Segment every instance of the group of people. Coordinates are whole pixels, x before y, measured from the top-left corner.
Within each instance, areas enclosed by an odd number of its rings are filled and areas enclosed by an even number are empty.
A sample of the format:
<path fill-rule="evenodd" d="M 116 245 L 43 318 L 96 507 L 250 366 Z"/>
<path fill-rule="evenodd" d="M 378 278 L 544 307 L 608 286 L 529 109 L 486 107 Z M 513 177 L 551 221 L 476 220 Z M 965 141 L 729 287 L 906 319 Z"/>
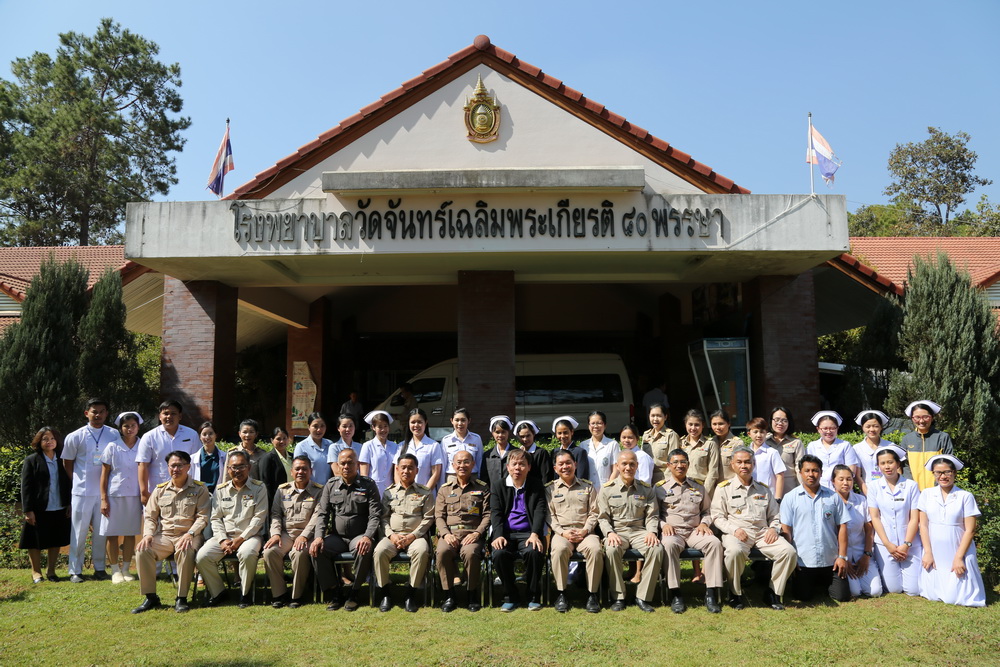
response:
<path fill-rule="evenodd" d="M 58 548 L 70 544 L 70 581 L 83 581 L 84 545 L 90 531 L 95 579 L 105 579 L 108 550 L 112 582 L 130 581 L 133 558 L 144 597 L 134 614 L 158 607 L 156 572 L 170 559 L 178 577 L 174 609 L 185 612 L 196 565 L 206 589 L 206 606 L 219 605 L 227 596 L 218 563 L 229 556 L 237 561 L 240 608 L 251 605 L 258 560 L 263 559 L 275 607 L 300 607 L 313 571 L 330 609 L 357 610 L 360 590 L 372 570 L 378 608 L 387 612 L 396 603 L 389 565 L 402 552 L 409 558 L 409 575 L 402 605 L 407 612 L 419 609 L 432 553 L 436 561 L 446 613 L 459 607 L 460 563 L 465 571 L 467 609 L 480 609 L 482 558 L 491 558 L 503 590 L 502 611 L 539 609 L 545 558 L 550 557 L 558 612 L 569 610 L 568 583 L 577 573 L 587 589 L 586 611 L 600 612 L 599 587 L 606 577 L 613 612 L 626 608 L 625 560 L 635 561 L 635 606 L 648 612 L 661 574 L 666 581 L 669 607 L 678 614 L 687 608 L 680 587 L 680 558 L 695 555 L 694 580 L 705 585 L 705 607 L 720 613 L 727 580 L 730 606 L 746 607 L 741 578 L 748 559 L 767 584 L 763 604 L 781 610 L 787 585 L 792 598 L 805 601 L 824 593 L 838 600 L 900 592 L 973 607 L 986 603 L 973 540 L 979 511 L 973 496 L 953 484 L 961 466 L 948 435 L 932 426 L 940 407 L 931 401 L 916 401 L 906 409 L 916 428 L 897 446 L 880 437 L 889 417 L 877 410 L 865 410 L 855 418 L 867 437 L 853 446 L 837 437 L 843 418 L 827 410 L 812 417 L 820 437 L 806 448 L 791 432 L 790 413 L 781 407 L 746 423 L 749 446 L 731 432 L 730 418 L 721 410 L 707 418 L 694 409 L 685 415 L 683 436 L 667 427 L 667 409 L 656 404 L 647 411 L 651 427 L 642 434 L 627 424 L 616 440 L 606 435 L 606 416 L 596 410 L 586 418 L 591 437 L 576 442 L 577 420 L 567 414 L 551 424 L 558 446 L 552 452 L 537 445 L 538 424 L 501 415 L 488 421 L 494 447 L 486 451 L 464 408 L 452 415 L 453 432 L 438 442 L 427 436 L 427 417 L 419 407 L 409 410 L 402 443 L 387 439 L 393 416 L 379 409 L 363 416 L 375 436 L 362 444 L 354 440 L 358 417 L 346 412 L 337 417 L 337 442 L 326 439 L 327 420 L 318 412 L 308 416 L 308 435 L 291 449 L 286 429 L 274 428 L 271 452 L 257 446 L 261 427 L 252 419 L 239 424 L 240 444 L 227 452 L 216 446 L 217 429 L 207 421 L 197 432 L 180 424 L 183 408 L 174 400 L 159 405 L 159 426 L 138 437 L 143 418 L 133 411 L 120 414 L 109 428 L 107 401 L 92 398 L 84 409 L 87 424 L 61 440 L 52 427 L 39 429 L 22 469 L 23 547 L 28 551 L 35 583 L 42 582 L 41 551 L 48 550 L 47 578 L 54 581 Z M 524 560 L 527 596 L 519 595 L 516 560 Z M 285 582 L 285 557 L 291 561 L 291 588 Z"/>

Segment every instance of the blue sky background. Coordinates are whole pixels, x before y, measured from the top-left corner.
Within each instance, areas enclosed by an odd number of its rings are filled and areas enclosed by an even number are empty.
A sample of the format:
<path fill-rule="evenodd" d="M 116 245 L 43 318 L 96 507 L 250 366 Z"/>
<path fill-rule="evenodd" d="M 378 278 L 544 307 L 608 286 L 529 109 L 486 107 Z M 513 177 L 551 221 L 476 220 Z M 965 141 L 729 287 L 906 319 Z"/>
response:
<path fill-rule="evenodd" d="M 159 44 L 161 60 L 181 64 L 186 115 L 193 119 L 184 151 L 177 156 L 179 183 L 165 199 L 194 200 L 213 198 L 204 186 L 227 119 L 231 117 L 236 170 L 227 176 L 226 193 L 392 89 L 468 45 L 478 34 L 556 77 L 758 194 L 809 192 L 809 170 L 804 161 L 807 111 L 844 163 L 830 192 L 847 195 L 848 207 L 885 202 L 886 160 L 895 143 L 925 140 L 927 126 L 969 133 L 979 157 L 977 174 L 1000 182 L 1000 133 L 998 129 L 1000 44 L 1000 1 L 960 0 L 946 3 L 920 0 L 717 2 L 410 2 L 189 2 L 0 0 L 0 77 L 10 79 L 9 61 L 38 51 L 55 52 L 59 32 L 93 33 L 104 15 Z M 968 199 L 971 208 L 982 192 L 1000 204 L 1000 184 L 994 183 Z M 828 191 L 817 175 L 817 191 Z"/>

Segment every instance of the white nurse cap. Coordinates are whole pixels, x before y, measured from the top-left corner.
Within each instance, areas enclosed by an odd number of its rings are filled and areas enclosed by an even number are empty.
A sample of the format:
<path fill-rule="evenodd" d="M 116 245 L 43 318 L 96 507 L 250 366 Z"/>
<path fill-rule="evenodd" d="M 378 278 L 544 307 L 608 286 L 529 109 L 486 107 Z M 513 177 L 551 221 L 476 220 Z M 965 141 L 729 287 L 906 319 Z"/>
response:
<path fill-rule="evenodd" d="M 944 454 L 936 454 L 931 457 L 925 465 L 925 469 L 932 472 L 934 464 L 938 462 L 942 459 L 945 459 L 954 464 L 956 471 L 961 469 L 965 466 L 961 461 L 952 455 Z"/>
<path fill-rule="evenodd" d="M 832 417 L 837 423 L 839 428 L 843 421 L 842 417 L 835 411 L 826 410 L 824 411 L 819 411 L 812 416 L 811 421 L 814 426 L 818 426 L 820 419 L 826 416 Z"/>
<path fill-rule="evenodd" d="M 912 413 L 915 408 L 922 405 L 928 407 L 933 415 L 938 414 L 942 409 L 940 405 L 932 401 L 924 399 L 920 399 L 911 403 L 905 408 L 904 412 L 908 417 L 912 417 Z"/>
<path fill-rule="evenodd" d="M 876 461 L 879 455 L 880 456 L 882 452 L 889 451 L 893 452 L 900 461 L 906 460 L 906 452 L 901 448 L 895 445 L 886 445 L 884 446 L 880 446 L 876 451 Z"/>
<path fill-rule="evenodd" d="M 536 436 L 540 430 L 536 423 L 532 420 L 521 420 L 514 425 L 513 432 L 518 433 L 523 427 L 527 426 Z"/>
<path fill-rule="evenodd" d="M 861 427 L 864 423 L 863 419 L 865 415 L 873 414 L 878 418 L 883 427 L 889 422 L 889 418 L 885 413 L 878 410 L 866 409 L 859 412 L 854 421 Z"/>
<path fill-rule="evenodd" d="M 498 415 L 491 418 L 489 422 L 489 429 L 492 433 L 494 426 L 498 423 L 505 423 L 508 429 L 512 428 L 513 424 L 511 420 L 508 416 L 504 415 Z"/>
<path fill-rule="evenodd" d="M 372 425 L 372 422 L 377 415 L 383 415 L 387 418 L 389 425 L 394 421 L 392 417 L 388 412 L 381 410 L 375 410 L 368 413 L 364 416 L 364 420 L 367 424 Z"/>
<path fill-rule="evenodd" d="M 125 418 L 130 416 L 134 417 L 137 421 L 139 425 L 142 425 L 144 421 L 139 413 L 132 411 L 127 411 L 119 414 L 116 418 L 114 422 L 116 426 L 120 427 L 122 422 Z"/>
<path fill-rule="evenodd" d="M 567 415 L 563 415 L 553 420 L 552 428 L 553 432 L 555 432 L 557 425 L 561 421 L 565 421 L 570 424 L 573 430 L 577 429 L 579 425 L 579 422 L 571 416 Z"/>

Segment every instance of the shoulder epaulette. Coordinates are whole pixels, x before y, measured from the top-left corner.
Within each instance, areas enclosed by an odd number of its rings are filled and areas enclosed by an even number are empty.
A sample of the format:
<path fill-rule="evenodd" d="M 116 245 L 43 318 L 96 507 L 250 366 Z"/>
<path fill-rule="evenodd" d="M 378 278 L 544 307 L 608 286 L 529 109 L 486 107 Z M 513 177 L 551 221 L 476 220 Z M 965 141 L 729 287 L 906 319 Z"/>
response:
<path fill-rule="evenodd" d="M 554 484 L 555 480 L 550 480 L 550 481 L 545 483 L 544 486 L 547 487 L 552 486 L 550 485 Z"/>
<path fill-rule="evenodd" d="M 416 482 L 413 486 L 419 490 L 428 491 L 430 491 L 430 487 L 417 483 Z"/>
<path fill-rule="evenodd" d="M 604 487 L 609 487 L 613 485 L 615 481 L 616 480 L 610 480 L 601 485 Z"/>
<path fill-rule="evenodd" d="M 311 481 L 311 485 L 316 488 L 323 488 L 323 484 L 313 481 Z"/>
<path fill-rule="evenodd" d="M 205 486 L 205 484 L 203 481 L 197 480 L 192 480 L 196 485 Z"/>
<path fill-rule="evenodd" d="M 488 484 L 484 481 L 476 477 L 475 482 L 475 483 L 482 486 L 488 486 Z"/>
<path fill-rule="evenodd" d="M 730 480 L 726 480 L 719 482 L 716 487 L 722 487 L 726 486 L 730 484 Z"/>
<path fill-rule="evenodd" d="M 648 487 L 646 488 L 650 487 L 650 484 L 644 481 L 645 480 L 635 479 L 634 481 L 641 486 Z"/>
<path fill-rule="evenodd" d="M 221 483 L 217 485 L 216 489 L 218 490 L 219 489 L 228 487 L 232 485 L 232 480 L 225 480 L 227 481 Z"/>
<path fill-rule="evenodd" d="M 581 482 L 587 485 L 593 485 L 593 483 L 591 480 L 583 478 L 578 478 Z"/>
<path fill-rule="evenodd" d="M 165 481 L 157 485 L 156 488 L 162 488 L 166 487 L 169 483 L 169 481 Z"/>
<path fill-rule="evenodd" d="M 259 486 L 263 486 L 264 485 L 262 481 L 254 479 L 252 479 L 252 478 L 248 480 L 250 484 Z"/>
<path fill-rule="evenodd" d="M 664 485 L 666 480 L 665 479 L 657 482 L 654 486 L 658 487 Z"/>
<path fill-rule="evenodd" d="M 280 489 L 286 489 L 291 487 L 292 486 L 292 482 L 288 482 L 281 484 L 277 487 Z"/>

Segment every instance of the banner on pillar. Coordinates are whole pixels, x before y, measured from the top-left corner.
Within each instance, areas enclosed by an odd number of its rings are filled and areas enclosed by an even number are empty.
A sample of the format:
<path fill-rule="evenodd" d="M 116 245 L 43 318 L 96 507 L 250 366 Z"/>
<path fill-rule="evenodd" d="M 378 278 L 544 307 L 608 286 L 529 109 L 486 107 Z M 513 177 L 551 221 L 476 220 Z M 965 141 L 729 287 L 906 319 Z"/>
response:
<path fill-rule="evenodd" d="M 293 365 L 291 412 L 291 429 L 308 429 L 308 415 L 314 411 L 317 392 L 317 386 L 310 372 L 308 362 L 295 361 Z"/>

